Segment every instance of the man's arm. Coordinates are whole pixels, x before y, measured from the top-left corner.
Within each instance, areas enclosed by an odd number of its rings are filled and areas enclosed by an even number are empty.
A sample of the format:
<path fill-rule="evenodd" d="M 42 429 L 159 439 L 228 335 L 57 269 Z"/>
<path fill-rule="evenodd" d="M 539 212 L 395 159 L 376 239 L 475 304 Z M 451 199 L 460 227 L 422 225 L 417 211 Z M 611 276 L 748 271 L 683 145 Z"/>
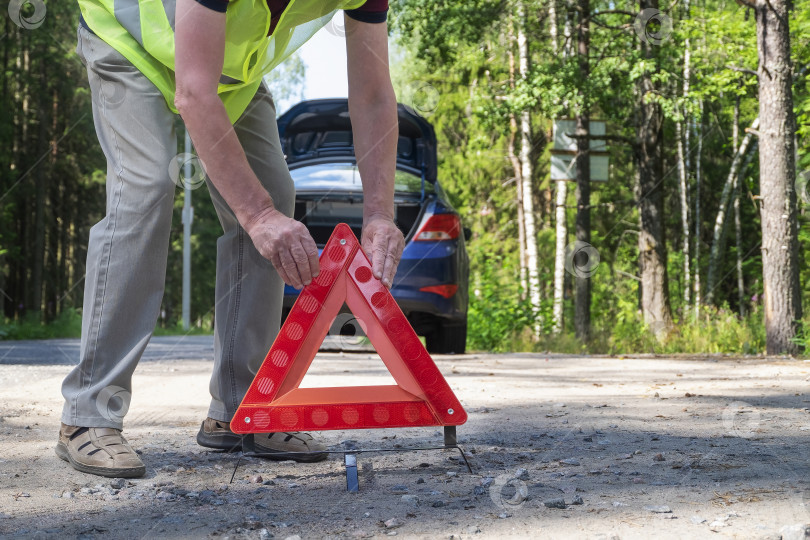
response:
<path fill-rule="evenodd" d="M 394 223 L 394 178 L 396 163 L 396 150 L 399 132 L 396 99 L 390 79 L 388 63 L 388 39 L 386 23 L 364 23 L 345 16 L 349 97 L 349 105 L 356 156 L 364 191 L 362 247 L 372 261 L 373 274 L 390 288 L 404 247 L 404 237 Z"/>
<path fill-rule="evenodd" d="M 305 226 L 299 222 L 285 216 L 274 208 L 273 201 L 252 170 L 217 92 L 217 88 L 224 61 L 226 15 L 202 6 L 194 0 L 178 0 L 176 7 L 175 55 L 176 91 L 175 104 L 185 123 L 209 178 L 228 204 L 262 256 L 270 260 L 285 282 L 297 288 L 309 284 L 319 271 L 317 247 Z"/>

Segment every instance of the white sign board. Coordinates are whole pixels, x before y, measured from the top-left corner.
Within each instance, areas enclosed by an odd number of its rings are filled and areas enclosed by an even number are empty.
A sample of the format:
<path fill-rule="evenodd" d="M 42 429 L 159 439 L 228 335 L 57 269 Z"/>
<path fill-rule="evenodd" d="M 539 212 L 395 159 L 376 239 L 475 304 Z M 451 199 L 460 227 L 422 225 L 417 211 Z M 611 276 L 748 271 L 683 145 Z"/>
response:
<path fill-rule="evenodd" d="M 568 136 L 576 133 L 576 120 L 555 120 L 553 128 L 554 143 L 553 150 L 577 152 L 577 144 L 575 139 Z M 590 136 L 606 135 L 606 123 L 601 121 L 591 121 L 589 125 Z M 607 151 L 605 140 L 595 139 L 590 139 L 590 151 Z"/>
<path fill-rule="evenodd" d="M 575 167 L 574 160 L 577 149 L 576 139 L 569 136 L 574 134 L 576 130 L 576 120 L 555 120 L 553 129 L 554 145 L 551 152 L 551 180 L 575 180 Z M 597 139 L 591 139 L 589 143 L 590 153 L 590 171 L 591 181 L 607 181 L 609 176 L 609 159 L 605 140 Z M 606 123 L 599 121 L 591 121 L 589 125 L 590 135 L 594 136 L 605 135 L 606 131 Z"/>
<path fill-rule="evenodd" d="M 574 161 L 575 156 L 570 154 L 551 154 L 551 180 L 575 180 L 576 176 L 576 171 Z M 609 177 L 609 157 L 605 155 L 590 155 L 590 173 L 591 181 L 607 181 Z"/>

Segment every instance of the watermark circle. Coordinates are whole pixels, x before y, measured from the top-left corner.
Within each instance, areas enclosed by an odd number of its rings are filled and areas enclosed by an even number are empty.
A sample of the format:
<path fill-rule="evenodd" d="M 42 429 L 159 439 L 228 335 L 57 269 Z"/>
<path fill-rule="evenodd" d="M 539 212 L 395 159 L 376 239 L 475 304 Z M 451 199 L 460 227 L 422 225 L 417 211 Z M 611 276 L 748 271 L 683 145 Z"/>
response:
<path fill-rule="evenodd" d="M 346 29 L 344 16 L 341 12 L 337 12 L 332 18 L 324 27 L 324 30 L 328 33 L 340 38 L 345 37 L 347 32 Z"/>
<path fill-rule="evenodd" d="M 131 400 L 131 393 L 127 390 L 119 386 L 112 385 L 104 388 L 98 395 L 96 399 L 96 406 L 99 413 L 102 417 L 111 422 L 120 423 L 128 411 Z"/>
<path fill-rule="evenodd" d="M 198 156 L 190 153 L 182 153 L 175 156 L 169 163 L 168 171 L 171 179 L 180 188 L 193 190 L 199 188 L 205 183 L 206 175 L 205 168 Z"/>
<path fill-rule="evenodd" d="M 589 278 L 596 272 L 600 262 L 600 257 L 597 249 L 588 243 L 580 241 L 576 241 L 566 246 L 565 267 L 566 271 L 577 277 L 584 278 Z"/>
<path fill-rule="evenodd" d="M 664 338 L 668 336 L 673 332 L 675 328 L 673 323 L 664 321 L 654 321 L 648 325 L 651 333 L 657 338 L 660 339 Z"/>
<path fill-rule="evenodd" d="M 127 93 L 126 89 L 124 85 L 100 76 L 100 85 L 97 94 L 94 95 L 94 98 L 97 102 L 97 106 L 104 110 L 111 110 L 116 109 L 124 103 Z"/>
<path fill-rule="evenodd" d="M 349 313 L 339 313 L 336 317 L 329 329 L 328 335 L 336 337 L 340 348 L 349 348 L 356 347 L 362 343 L 363 339 L 367 337 L 366 333 L 367 325 L 360 319 Z"/>
<path fill-rule="evenodd" d="M 494 479 L 489 488 L 489 494 L 490 498 L 497 507 L 503 509 L 514 509 L 523 505 L 528 498 L 528 488 L 525 482 L 516 478 L 512 475 L 506 474 L 501 474 Z"/>
<path fill-rule="evenodd" d="M 722 414 L 723 424 L 728 433 L 734 436 L 744 438 L 750 438 L 754 436 L 759 427 L 761 419 L 760 413 L 751 405 L 745 402 L 739 401 L 732 403 L 725 407 Z"/>
<path fill-rule="evenodd" d="M 47 10 L 44 0 L 11 0 L 8 5 L 8 13 L 13 23 L 24 29 L 35 29 L 40 27 L 44 22 Z"/>
<path fill-rule="evenodd" d="M 424 81 L 417 81 L 408 85 L 405 89 L 403 97 L 403 101 L 421 115 L 426 117 L 432 115 L 437 109 L 441 100 L 441 96 L 436 87 L 429 83 Z"/>
<path fill-rule="evenodd" d="M 671 18 L 666 14 L 655 8 L 646 8 L 637 14 L 633 24 L 634 31 L 643 42 L 654 45 L 660 45 L 669 38 L 673 29 L 673 23 Z"/>

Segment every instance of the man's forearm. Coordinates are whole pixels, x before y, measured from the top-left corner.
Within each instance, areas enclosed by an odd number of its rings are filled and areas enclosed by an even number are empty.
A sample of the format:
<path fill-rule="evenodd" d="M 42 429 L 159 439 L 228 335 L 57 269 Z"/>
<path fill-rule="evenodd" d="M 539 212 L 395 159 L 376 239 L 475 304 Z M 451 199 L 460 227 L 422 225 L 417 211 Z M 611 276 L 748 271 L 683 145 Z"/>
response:
<path fill-rule="evenodd" d="M 241 224 L 245 226 L 256 216 L 274 206 L 271 197 L 261 184 L 249 165 L 242 147 L 231 124 L 221 100 L 215 95 L 187 97 L 184 101 L 178 102 L 180 112 L 208 175 L 214 185 L 233 211 Z"/>
<path fill-rule="evenodd" d="M 217 94 L 218 83 L 223 66 L 225 43 L 226 15 L 202 5 L 194 0 L 177 0 L 176 9 L 175 53 L 176 79 L 175 105 L 183 118 L 211 180 L 251 239 L 254 247 L 266 259 L 270 261 L 283 281 L 297 288 L 307 285 L 319 272 L 318 252 L 316 244 L 303 224 L 276 211 L 271 198 L 250 167 L 240 142 L 231 124 L 224 106 Z"/>
<path fill-rule="evenodd" d="M 393 89 L 381 91 L 371 99 L 349 98 L 356 158 L 363 186 L 364 196 L 364 217 L 367 221 L 371 217 L 379 216 L 394 220 L 394 179 L 396 164 L 396 150 L 399 130 L 395 96 Z"/>
<path fill-rule="evenodd" d="M 175 33 L 175 45 L 176 83 L 175 104 L 185 123 L 210 179 L 233 211 L 241 224 L 245 226 L 257 215 L 268 208 L 272 208 L 272 200 L 251 169 L 228 117 L 224 106 L 216 93 L 224 59 L 226 15 L 206 7 L 193 0 L 177 0 L 175 17 L 178 22 Z"/>

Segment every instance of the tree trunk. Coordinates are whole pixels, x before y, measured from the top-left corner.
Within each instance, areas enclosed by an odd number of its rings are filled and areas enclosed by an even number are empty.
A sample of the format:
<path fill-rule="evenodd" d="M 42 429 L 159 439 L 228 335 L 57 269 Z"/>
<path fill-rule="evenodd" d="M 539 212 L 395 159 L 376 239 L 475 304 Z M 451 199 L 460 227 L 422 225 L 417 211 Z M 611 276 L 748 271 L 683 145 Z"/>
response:
<path fill-rule="evenodd" d="M 519 266 L 520 272 L 521 298 L 524 298 L 529 289 L 528 280 L 528 272 L 526 254 L 526 245 L 525 224 L 523 204 L 523 186 L 520 161 L 514 150 L 517 130 L 517 121 L 514 113 L 510 113 L 510 128 L 507 146 L 508 157 L 512 165 L 515 176 L 517 203 L 517 220 L 519 247 Z M 515 40 L 514 29 L 514 21 L 510 17 L 508 28 L 508 45 L 509 82 L 511 91 L 515 91 L 515 59 L 512 44 Z"/>
<path fill-rule="evenodd" d="M 735 184 L 745 157 L 754 134 L 749 130 L 738 148 L 733 159 L 720 199 L 720 204 L 714 226 L 712 242 L 710 252 L 706 286 L 706 304 L 713 304 L 715 299 L 716 277 L 719 258 L 722 251 L 726 220 L 730 195 Z M 759 125 L 759 117 L 751 123 L 751 130 L 756 130 Z"/>
<path fill-rule="evenodd" d="M 690 302 L 691 284 L 690 258 L 691 254 L 689 242 L 690 231 L 689 222 L 689 202 L 688 185 L 689 167 L 687 162 L 689 149 L 689 129 L 683 130 L 683 123 L 679 121 L 676 125 L 677 150 L 679 179 L 679 189 L 682 229 L 682 247 L 684 271 L 683 291 L 684 299 L 684 307 L 682 313 L 686 313 Z M 683 90 L 684 101 L 688 100 L 690 88 L 691 66 L 691 54 L 690 41 L 687 35 L 684 44 Z M 689 0 L 684 1 L 685 18 L 689 18 Z M 684 119 L 689 119 L 687 114 Z"/>
<path fill-rule="evenodd" d="M 740 318 L 743 319 L 746 313 L 745 286 L 743 268 L 743 258 L 742 235 L 740 212 L 740 206 L 741 182 L 743 178 L 743 173 L 740 173 L 735 180 L 733 196 L 734 219 L 735 223 L 736 255 L 736 263 L 738 294 L 738 307 Z"/>
<path fill-rule="evenodd" d="M 67 292 L 70 286 L 68 262 L 69 250 L 68 242 L 70 238 L 69 231 L 72 221 L 70 201 L 68 200 L 69 192 L 67 186 L 60 186 L 59 211 L 62 221 L 62 225 L 59 229 L 59 255 L 58 272 L 60 277 L 57 292 L 56 310 L 58 314 L 64 310 Z"/>
<path fill-rule="evenodd" d="M 743 167 L 738 175 L 735 179 L 732 196 L 734 213 L 735 229 L 736 262 L 738 297 L 738 309 L 741 320 L 745 317 L 745 301 L 744 282 L 743 263 L 742 234 L 740 214 L 740 199 L 741 187 L 740 185 L 747 167 Z M 739 143 L 739 132 L 740 104 L 741 100 L 740 95 L 736 95 L 733 116 L 732 135 L 733 147 L 736 153 Z"/>
<path fill-rule="evenodd" d="M 556 183 L 556 199 L 555 216 L 556 234 L 555 257 L 554 284 L 554 302 L 553 306 L 554 326 L 554 332 L 558 333 L 562 332 L 564 325 L 564 297 L 565 275 L 565 263 L 567 239 L 566 205 L 567 195 L 567 180 L 558 180 Z"/>
<path fill-rule="evenodd" d="M 576 7 L 573 0 L 566 0 L 566 17 L 563 32 L 564 36 L 563 45 L 563 52 L 564 58 L 570 58 L 573 53 L 572 49 L 573 39 L 573 22 L 576 16 Z"/>
<path fill-rule="evenodd" d="M 795 118 L 793 112 L 788 0 L 756 0 L 756 8 L 760 119 L 760 189 L 766 341 L 768 354 L 798 354 L 801 348 L 792 341 L 796 336 L 802 312 L 798 267 L 797 205 L 794 181 L 795 168 L 794 147 Z"/>
<path fill-rule="evenodd" d="M 30 285 L 33 289 L 31 310 L 41 313 L 43 306 L 44 273 L 46 244 L 46 227 L 45 222 L 46 202 L 50 172 L 50 159 L 34 164 L 35 190 L 34 239 L 32 279 Z M 48 127 L 48 104 L 46 90 L 43 86 L 37 89 L 38 94 L 36 115 L 38 124 L 38 129 L 35 148 L 38 148 L 37 155 L 49 146 Z M 40 61 L 41 72 L 39 80 L 44 84 L 47 80 L 46 65 Z"/>
<path fill-rule="evenodd" d="M 703 107 L 701 102 L 699 108 L 699 122 L 693 124 L 693 128 L 697 131 L 696 135 L 697 139 L 697 151 L 695 161 L 695 177 L 694 216 L 693 216 L 695 227 L 695 251 L 693 268 L 694 282 L 694 316 L 697 319 L 702 301 L 701 290 L 700 259 L 701 235 L 701 194 L 702 172 L 703 126 Z"/>
<path fill-rule="evenodd" d="M 552 52 L 555 57 L 557 56 L 559 47 L 558 42 L 557 15 L 556 6 L 556 2 L 550 2 L 548 10 L 550 45 L 551 43 Z"/>
<path fill-rule="evenodd" d="M 527 254 L 527 247 L 525 227 L 525 215 L 523 203 L 524 195 L 520 161 L 514 152 L 515 136 L 517 132 L 517 122 L 514 114 L 510 114 L 510 121 L 509 156 L 512 163 L 515 174 L 516 193 L 517 201 L 517 215 L 518 237 L 519 243 L 520 271 L 521 297 L 524 298 L 529 292 Z"/>
<path fill-rule="evenodd" d="M 560 334 L 564 328 L 565 261 L 568 236 L 566 209 L 567 194 L 568 190 L 567 180 L 556 180 L 555 220 L 555 254 L 553 302 L 554 334 Z M 556 56 L 559 50 L 556 22 L 556 2 L 551 2 L 549 8 L 550 30 L 552 52 Z M 566 11 L 565 36 L 570 36 L 570 14 Z M 564 57 L 568 56 L 569 48 L 567 44 L 564 53 Z"/>
<path fill-rule="evenodd" d="M 636 111 L 637 139 L 634 150 L 637 172 L 637 198 L 639 206 L 640 231 L 639 236 L 639 262 L 642 294 L 641 303 L 644 322 L 652 328 L 659 339 L 665 339 L 673 325 L 669 300 L 664 226 L 663 185 L 663 113 L 660 105 L 647 99 L 647 95 L 658 91 L 653 81 L 653 73 L 647 71 L 639 78 L 636 86 L 638 105 Z M 641 47 L 644 58 L 654 59 L 656 55 L 655 46 L 641 39 Z M 659 7 L 657 0 L 640 0 L 640 9 Z"/>
<path fill-rule="evenodd" d="M 577 151 L 576 158 L 576 190 L 577 210 L 575 224 L 577 241 L 590 245 L 590 156 L 589 124 L 590 114 L 587 96 L 581 86 L 578 91 L 580 98 L 579 110 L 576 119 Z M 585 343 L 590 337 L 590 318 L 591 288 L 590 275 L 575 275 L 576 288 L 575 301 L 575 335 Z M 579 72 L 579 84 L 583 86 L 587 83 L 590 74 L 589 53 L 589 26 L 590 4 L 589 0 L 579 0 L 578 9 L 581 17 L 577 29 L 577 56 Z M 578 267 L 578 261 L 574 261 L 574 267 Z"/>
<path fill-rule="evenodd" d="M 524 224 L 526 240 L 526 252 L 528 271 L 529 298 L 534 311 L 538 313 L 540 309 L 540 289 L 538 269 L 539 267 L 536 230 L 534 218 L 532 179 L 533 174 L 530 154 L 531 138 L 531 130 L 530 113 L 527 109 L 521 113 L 520 130 L 521 140 L 520 155 L 521 169 L 520 173 L 522 185 Z M 521 1 L 518 5 L 517 14 L 517 33 L 519 64 L 519 72 L 522 79 L 528 77 L 528 44 L 524 28 L 526 23 L 524 7 Z M 535 330 L 539 335 L 539 325 Z"/>
<path fill-rule="evenodd" d="M 683 310 L 684 314 L 688 309 L 690 299 L 691 287 L 690 257 L 691 253 L 689 245 L 689 236 L 690 232 L 688 216 L 687 169 L 685 158 L 682 121 L 676 122 L 676 136 L 677 158 L 679 178 L 679 198 L 681 214 L 682 238 L 682 251 L 684 260 L 683 291 L 684 306 Z"/>
<path fill-rule="evenodd" d="M 21 39 L 23 43 L 22 53 L 23 81 L 21 85 L 22 113 L 21 120 L 21 148 L 24 148 L 22 161 L 25 165 L 27 171 L 31 165 L 31 152 L 28 150 L 34 148 L 29 126 L 30 117 L 30 92 L 31 84 L 30 57 L 28 45 L 29 39 L 28 32 L 22 34 Z M 30 285 L 30 275 L 29 270 L 34 267 L 32 250 L 24 250 L 22 260 L 23 264 L 19 270 L 17 283 L 18 295 L 23 304 L 21 315 L 34 308 L 34 289 Z M 20 196 L 21 221 L 23 225 L 22 238 L 25 246 L 33 246 L 35 240 L 33 232 L 32 216 L 35 215 L 35 208 L 32 208 L 27 198 Z"/>

